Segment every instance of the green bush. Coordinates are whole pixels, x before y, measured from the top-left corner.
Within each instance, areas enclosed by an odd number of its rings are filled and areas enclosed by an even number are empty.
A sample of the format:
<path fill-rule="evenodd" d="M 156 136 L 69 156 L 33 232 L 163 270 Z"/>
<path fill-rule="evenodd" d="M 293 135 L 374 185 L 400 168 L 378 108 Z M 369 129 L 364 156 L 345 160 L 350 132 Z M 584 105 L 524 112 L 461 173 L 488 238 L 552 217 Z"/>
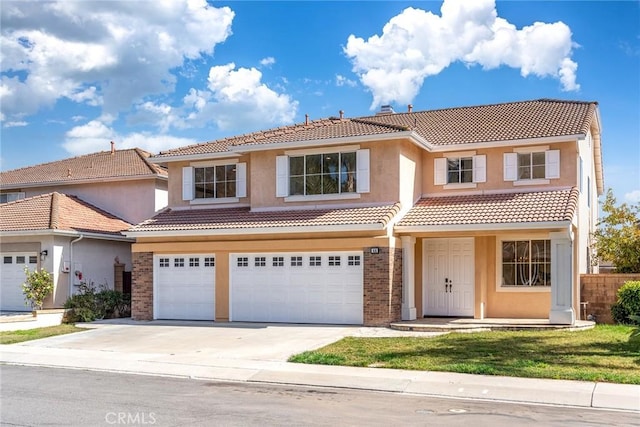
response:
<path fill-rule="evenodd" d="M 636 316 L 640 316 L 640 281 L 628 281 L 621 287 L 619 289 L 617 293 L 617 301 L 612 305 L 611 310 L 612 316 L 615 322 L 621 324 L 640 324 L 640 322 Z"/>
<path fill-rule="evenodd" d="M 107 289 L 105 285 L 101 286 L 99 290 L 96 289 L 93 283 L 82 282 L 80 286 L 79 293 L 70 297 L 65 303 L 64 307 L 70 310 L 65 317 L 66 323 L 81 322 L 89 322 L 106 318 L 128 317 L 130 314 L 130 296 L 114 290 Z"/>
<path fill-rule="evenodd" d="M 53 290 L 53 280 L 50 273 L 43 269 L 31 271 L 25 265 L 24 270 L 26 277 L 26 281 L 22 285 L 23 292 L 25 297 L 25 305 L 30 304 L 32 308 L 36 310 L 42 308 L 45 299 Z"/>

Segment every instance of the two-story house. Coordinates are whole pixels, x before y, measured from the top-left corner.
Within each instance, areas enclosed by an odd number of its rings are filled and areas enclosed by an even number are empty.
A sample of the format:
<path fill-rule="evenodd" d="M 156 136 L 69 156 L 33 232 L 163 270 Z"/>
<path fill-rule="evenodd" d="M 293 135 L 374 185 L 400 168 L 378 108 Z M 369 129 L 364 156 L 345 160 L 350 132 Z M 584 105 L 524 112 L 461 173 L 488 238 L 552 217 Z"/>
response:
<path fill-rule="evenodd" d="M 2 278 L 0 289 L 0 310 L 26 310 L 21 285 L 25 279 L 24 268 L 44 268 L 51 273 L 54 281 L 54 293 L 45 303 L 45 307 L 61 307 L 69 296 L 77 291 L 81 282 L 92 282 L 97 286 L 124 289 L 130 273 L 124 271 L 131 268 L 131 239 L 120 233 L 132 225 L 154 215 L 167 204 L 167 170 L 149 161 L 151 154 L 139 149 L 116 150 L 112 142 L 111 150 L 8 171 L 0 172 L 0 274 Z"/>
<path fill-rule="evenodd" d="M 179 319 L 384 325 L 397 320 L 428 316 L 447 316 L 485 318 L 541 318 L 555 324 L 572 324 L 579 312 L 579 274 L 589 270 L 589 237 L 597 218 L 597 197 L 604 190 L 597 102 L 539 100 L 418 112 L 395 113 L 389 109 L 370 117 L 325 119 L 174 149 L 152 158 L 169 169 L 169 208 L 125 233 L 137 239 L 133 247 L 133 317 L 137 319 Z"/>

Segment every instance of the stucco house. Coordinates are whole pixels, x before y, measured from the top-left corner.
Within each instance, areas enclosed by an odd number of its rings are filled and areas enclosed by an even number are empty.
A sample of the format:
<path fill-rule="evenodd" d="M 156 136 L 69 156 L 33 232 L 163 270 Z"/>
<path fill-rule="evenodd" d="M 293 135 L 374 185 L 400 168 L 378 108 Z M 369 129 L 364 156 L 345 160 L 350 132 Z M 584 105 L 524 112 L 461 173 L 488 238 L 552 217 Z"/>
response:
<path fill-rule="evenodd" d="M 136 240 L 133 250 L 132 316 L 137 319 L 182 319 L 382 325 L 429 315 L 483 318 L 540 318 L 555 324 L 573 324 L 579 313 L 579 274 L 590 270 L 589 237 L 598 217 L 597 196 L 603 192 L 600 125 L 597 103 L 542 99 L 536 100 L 416 112 L 395 113 L 389 106 L 374 116 L 350 118 L 338 116 L 170 150 L 153 157 L 152 161 L 167 165 L 169 173 L 169 208 L 125 233 Z"/>
<path fill-rule="evenodd" d="M 114 264 L 131 263 L 131 240 L 120 233 L 132 225 L 76 197 L 54 192 L 0 204 L 0 255 L 1 263 L 0 309 L 4 311 L 23 311 L 31 309 L 26 306 L 21 284 L 25 281 L 24 267 L 34 270 L 43 268 L 52 274 L 54 289 L 52 295 L 45 301 L 44 308 L 60 308 L 72 293 L 76 293 L 81 281 L 92 282 L 97 286 L 104 285 L 109 288 L 114 289 Z"/>
<path fill-rule="evenodd" d="M 151 154 L 139 149 L 116 150 L 112 142 L 110 150 L 13 170 L 0 172 L 0 259 L 1 289 L 0 310 L 26 310 L 21 285 L 25 278 L 23 268 L 44 268 L 53 274 L 55 287 L 53 298 L 45 302 L 45 308 L 61 307 L 71 293 L 76 292 L 81 281 L 92 281 L 96 286 L 105 285 L 110 288 L 119 288 L 130 275 L 131 265 L 131 244 L 134 240 L 120 233 L 134 224 L 154 215 L 168 204 L 167 170 L 150 161 Z"/>

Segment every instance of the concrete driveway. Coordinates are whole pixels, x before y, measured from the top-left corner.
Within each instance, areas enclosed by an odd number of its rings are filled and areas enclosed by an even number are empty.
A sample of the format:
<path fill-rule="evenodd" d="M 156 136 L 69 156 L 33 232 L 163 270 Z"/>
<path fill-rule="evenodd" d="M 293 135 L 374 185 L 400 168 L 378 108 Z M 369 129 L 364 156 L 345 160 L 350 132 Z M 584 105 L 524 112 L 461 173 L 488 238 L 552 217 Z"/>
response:
<path fill-rule="evenodd" d="M 43 347 L 53 349 L 82 350 L 121 353 L 140 356 L 169 357 L 177 361 L 196 363 L 200 360 L 223 359 L 236 359 L 256 361 L 286 361 L 289 356 L 307 350 L 315 349 L 336 341 L 346 336 L 358 334 L 361 328 L 356 326 L 274 324 L 242 323 L 227 323 L 168 321 L 139 322 L 128 320 L 119 320 L 88 324 L 88 331 L 23 343 L 24 346 Z"/>

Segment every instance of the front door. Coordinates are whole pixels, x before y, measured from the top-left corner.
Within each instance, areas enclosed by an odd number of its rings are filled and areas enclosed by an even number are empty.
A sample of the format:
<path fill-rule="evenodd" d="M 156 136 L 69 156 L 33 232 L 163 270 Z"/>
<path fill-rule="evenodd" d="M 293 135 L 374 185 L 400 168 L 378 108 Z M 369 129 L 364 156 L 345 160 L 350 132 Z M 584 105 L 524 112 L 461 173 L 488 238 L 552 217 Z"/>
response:
<path fill-rule="evenodd" d="M 461 238 L 439 239 L 423 239 L 423 316 L 474 316 L 474 238 Z"/>

